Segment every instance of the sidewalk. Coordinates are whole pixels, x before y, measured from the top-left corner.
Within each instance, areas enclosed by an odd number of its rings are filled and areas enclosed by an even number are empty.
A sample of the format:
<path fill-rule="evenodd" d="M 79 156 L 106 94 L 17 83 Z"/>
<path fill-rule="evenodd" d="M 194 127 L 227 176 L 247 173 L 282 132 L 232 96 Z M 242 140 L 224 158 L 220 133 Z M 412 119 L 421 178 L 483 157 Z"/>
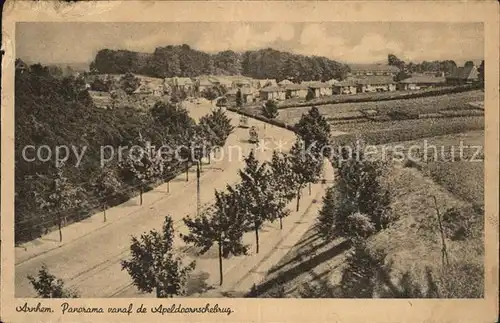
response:
<path fill-rule="evenodd" d="M 185 182 L 185 172 L 183 172 L 169 182 L 169 184 L 165 183 L 158 186 L 148 192 L 143 193 L 143 206 L 139 205 L 139 196 L 134 197 L 122 204 L 110 208 L 106 210 L 106 222 L 103 221 L 104 217 L 103 212 L 96 213 L 81 221 L 73 223 L 62 228 L 62 233 L 63 241 L 59 243 L 59 231 L 55 230 L 39 238 L 19 245 L 15 247 L 15 264 L 19 265 L 31 259 L 70 244 L 97 231 L 124 219 L 124 218 L 153 205 L 167 196 L 170 198 L 179 197 L 185 193 L 185 188 L 192 187 L 196 187 L 196 165 L 189 170 L 189 181 Z M 201 182 L 208 172 L 201 172 Z M 216 164 L 204 165 L 204 167 L 212 167 Z M 168 186 L 170 193 L 167 193 Z M 217 166 L 221 166 L 222 162 Z"/>

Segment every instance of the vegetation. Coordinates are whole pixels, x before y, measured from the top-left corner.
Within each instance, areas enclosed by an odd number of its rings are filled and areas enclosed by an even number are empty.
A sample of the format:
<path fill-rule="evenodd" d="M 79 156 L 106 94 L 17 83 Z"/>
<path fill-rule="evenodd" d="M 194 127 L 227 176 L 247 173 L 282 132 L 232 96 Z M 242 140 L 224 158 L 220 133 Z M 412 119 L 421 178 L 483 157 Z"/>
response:
<path fill-rule="evenodd" d="M 296 133 L 304 142 L 306 150 L 312 146 L 325 156 L 329 156 L 330 136 L 331 131 L 330 126 L 324 116 L 321 115 L 317 107 L 311 107 L 306 115 L 305 112 L 294 128 Z"/>
<path fill-rule="evenodd" d="M 274 100 L 269 100 L 263 105 L 261 113 L 264 117 L 271 120 L 277 118 L 279 114 L 276 102 L 272 101 Z"/>
<path fill-rule="evenodd" d="M 57 278 L 49 272 L 47 266 L 42 264 L 42 268 L 39 271 L 37 276 L 35 277 L 28 275 L 28 279 L 36 291 L 38 297 L 45 298 L 78 298 L 79 296 L 78 292 L 74 290 L 65 288 L 63 280 Z"/>
<path fill-rule="evenodd" d="M 335 108 L 340 107 L 336 104 L 349 103 L 361 103 L 368 102 L 389 101 L 407 99 L 412 99 L 432 97 L 436 97 L 453 94 L 462 93 L 466 93 L 472 91 L 477 91 L 482 86 L 479 84 L 464 84 L 466 85 L 451 86 L 446 86 L 409 91 L 377 92 L 369 93 L 371 92 L 358 93 L 350 95 L 335 95 L 316 98 L 304 102 L 303 100 L 295 99 L 285 100 L 279 104 L 279 109 L 284 109 L 300 107 L 309 107 L 313 105 L 320 107 L 324 105 L 335 104 Z"/>
<path fill-rule="evenodd" d="M 362 153 L 363 147 L 355 147 L 344 150 L 334 162 L 337 172 L 336 180 L 334 185 L 325 196 L 323 207 L 318 218 L 320 231 L 325 237 L 340 236 L 353 240 L 365 239 L 372 234 L 385 228 L 398 218 L 391 212 L 390 205 L 391 201 L 388 189 L 383 186 L 381 180 L 385 166 L 382 161 L 370 160 Z"/>
<path fill-rule="evenodd" d="M 282 199 L 277 199 L 273 183 L 271 179 L 272 174 L 266 164 L 260 164 L 252 151 L 245 159 L 245 168 L 239 172 L 242 181 L 236 187 L 243 212 L 248 216 L 249 227 L 255 232 L 256 244 L 256 253 L 259 253 L 259 231 L 265 221 L 270 221 L 287 216 L 289 212 L 286 208 L 286 202 Z"/>
<path fill-rule="evenodd" d="M 159 101 L 145 111 L 130 107 L 108 110 L 95 107 L 80 78 L 51 75 L 50 69 L 38 64 L 22 73 L 18 71 L 15 78 L 15 158 L 16 162 L 15 181 L 15 242 L 19 242 L 36 239 L 56 226 L 81 220 L 104 206 L 109 207 L 119 204 L 159 181 L 173 176 L 190 165 L 166 157 L 158 167 L 162 172 L 147 174 L 139 180 L 137 168 L 119 168 L 117 147 L 132 147 L 142 136 L 142 141 L 156 147 L 167 145 L 174 151 L 179 147 L 187 147 L 194 133 L 206 135 L 201 141 L 205 143 L 209 140 L 223 145 L 231 130 L 230 121 L 221 109 L 204 118 L 202 124 L 209 124 L 215 135 L 208 136 L 206 132 L 198 131 L 198 126 L 185 109 L 173 103 Z M 52 195 L 58 172 L 54 150 L 50 157 L 45 150 L 42 155 L 45 161 L 38 159 L 35 150 L 44 144 L 53 150 L 59 146 L 66 146 L 69 150 L 61 175 L 65 178 L 56 185 L 65 185 L 64 194 L 77 193 L 66 199 L 73 205 L 56 208 Z M 106 175 L 101 166 L 100 147 L 114 147 L 114 156 L 110 149 L 105 151 Z M 108 195 L 97 188 L 102 185 L 112 184 Z M 76 201 L 87 201 L 77 205 Z M 119 182 L 111 181 L 112 176 Z"/>
<path fill-rule="evenodd" d="M 128 72 L 162 78 L 177 76 L 193 77 L 206 74 L 242 75 L 258 79 L 264 79 L 269 78 L 281 80 L 291 77 L 297 81 L 318 80 L 326 81 L 333 78 L 340 79 L 344 78 L 349 70 L 348 66 L 323 57 L 298 55 L 271 49 L 265 49 L 245 52 L 240 54 L 232 51 L 224 51 L 213 55 L 193 49 L 186 44 L 178 46 L 157 47 L 152 55 L 123 50 L 116 50 L 104 49 L 99 51 L 91 65 L 91 70 L 98 73 L 115 74 L 122 74 Z"/>
<path fill-rule="evenodd" d="M 174 233 L 173 222 L 170 216 L 166 216 L 161 233 L 153 230 L 148 233 L 141 235 L 140 239 L 132 236 L 132 242 L 130 247 L 131 255 L 131 260 L 122 260 L 122 270 L 126 270 L 131 277 L 135 286 L 140 290 L 149 293 L 155 290 L 157 298 L 172 297 L 176 295 L 183 295 L 185 292 L 185 286 L 188 275 L 195 267 L 194 261 L 185 266 L 184 265 L 181 257 L 175 255 L 174 250 L 173 241 Z"/>
<path fill-rule="evenodd" d="M 294 180 L 297 200 L 296 211 L 299 211 L 300 205 L 300 198 L 303 190 L 307 184 L 316 183 L 320 178 L 323 167 L 323 157 L 316 148 L 312 148 L 307 151 L 304 141 L 298 138 L 290 150 L 289 161 L 294 177 L 293 175 Z"/>
<path fill-rule="evenodd" d="M 190 232 L 188 235 L 181 235 L 182 239 L 187 243 L 192 244 L 200 249 L 199 253 L 204 254 L 216 243 L 218 247 L 220 285 L 223 285 L 223 258 L 227 258 L 231 255 L 246 255 L 248 247 L 242 243 L 242 238 L 245 231 L 246 219 L 240 208 L 241 206 L 238 200 L 238 196 L 235 191 L 229 188 L 229 193 L 219 192 L 215 193 L 216 199 L 215 204 L 205 213 L 193 219 L 189 216 L 183 219 Z"/>

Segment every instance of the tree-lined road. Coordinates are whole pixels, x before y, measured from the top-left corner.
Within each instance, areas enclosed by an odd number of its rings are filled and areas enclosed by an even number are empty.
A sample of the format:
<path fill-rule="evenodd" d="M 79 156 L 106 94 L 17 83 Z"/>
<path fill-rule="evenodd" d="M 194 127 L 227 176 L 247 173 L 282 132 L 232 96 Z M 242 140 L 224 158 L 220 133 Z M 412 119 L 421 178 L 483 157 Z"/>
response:
<path fill-rule="evenodd" d="M 58 231 L 53 232 L 39 239 L 16 248 L 16 262 L 15 271 L 16 297 L 32 297 L 37 295 L 28 281 L 27 275 L 35 275 L 44 263 L 51 273 L 64 280 L 66 285 L 77 289 L 82 297 L 140 297 L 141 295 L 131 283 L 131 279 L 126 271 L 122 271 L 120 261 L 129 257 L 131 236 L 138 236 L 150 230 L 161 230 L 165 215 L 170 215 L 174 221 L 176 239 L 174 243 L 180 253 L 185 253 L 185 260 L 196 259 L 197 265 L 193 277 L 191 285 L 218 284 L 218 260 L 216 251 L 199 256 L 179 238 L 179 233 L 188 233 L 182 219 L 187 215 L 196 216 L 196 170 L 190 169 L 189 182 L 185 182 L 185 174 L 181 174 L 170 182 L 170 190 L 168 194 L 166 183 L 143 195 L 143 206 L 138 205 L 138 197 L 106 211 L 108 221 L 104 224 L 102 214 L 96 214 L 80 223 L 76 223 L 63 228 L 63 243 L 58 243 Z M 261 235 L 261 249 L 258 255 L 252 254 L 248 256 L 234 257 L 224 261 L 225 283 L 219 291 L 245 291 L 257 279 L 283 256 L 287 249 L 293 245 L 308 228 L 316 213 L 315 209 L 318 203 L 304 213 L 315 197 L 320 202 L 323 189 L 320 184 L 316 184 L 310 197 L 305 189 L 300 212 L 292 212 L 290 216 L 284 219 L 284 228 L 280 231 L 278 221 L 264 226 Z M 215 189 L 224 190 L 227 184 L 234 184 L 239 181 L 238 170 L 244 167 L 243 158 L 239 158 L 240 153 L 244 158 L 255 145 L 248 143 L 248 129 L 236 128 L 228 138 L 224 150 L 213 158 L 211 164 L 204 164 L 200 182 L 201 192 L 200 199 L 202 206 L 213 202 Z M 265 141 L 266 150 L 256 150 L 256 157 L 261 160 L 270 160 L 274 148 L 288 151 L 295 140 L 295 134 L 279 127 L 264 126 L 262 122 L 252 119 L 248 123 L 257 127 L 261 138 Z M 186 107 L 195 120 L 208 113 L 213 106 L 207 100 L 202 100 L 200 104 L 185 103 Z M 244 235 L 244 241 L 252 246 L 249 251 L 254 252 L 254 237 L 251 232 Z M 228 111 L 227 113 L 237 128 L 239 115 Z M 196 293 L 198 288 L 192 287 L 192 293 Z M 141 296 L 151 297 L 148 293 Z M 330 169 L 327 176 L 331 176 Z"/>

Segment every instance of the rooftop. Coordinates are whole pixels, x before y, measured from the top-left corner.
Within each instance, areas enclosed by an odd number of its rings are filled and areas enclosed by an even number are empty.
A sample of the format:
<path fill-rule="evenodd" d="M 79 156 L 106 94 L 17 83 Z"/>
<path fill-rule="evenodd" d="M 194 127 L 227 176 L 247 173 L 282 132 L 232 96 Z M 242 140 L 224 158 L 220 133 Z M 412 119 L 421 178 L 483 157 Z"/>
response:
<path fill-rule="evenodd" d="M 400 69 L 395 66 L 393 66 L 385 64 L 350 64 L 349 66 L 352 72 L 359 71 L 363 71 L 384 72 L 389 72 L 398 73 Z"/>

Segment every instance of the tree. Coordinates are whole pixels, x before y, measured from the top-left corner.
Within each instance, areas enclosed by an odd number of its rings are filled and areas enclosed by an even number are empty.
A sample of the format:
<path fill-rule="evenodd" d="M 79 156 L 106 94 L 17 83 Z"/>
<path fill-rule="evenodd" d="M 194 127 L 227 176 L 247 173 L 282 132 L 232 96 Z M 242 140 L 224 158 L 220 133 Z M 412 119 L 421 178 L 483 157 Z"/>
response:
<path fill-rule="evenodd" d="M 291 160 L 285 155 L 274 150 L 270 164 L 271 171 L 272 175 L 272 180 L 273 188 L 276 194 L 276 199 L 285 205 L 292 200 L 295 196 L 295 177 L 292 168 Z M 280 229 L 282 229 L 282 217 L 280 217 Z"/>
<path fill-rule="evenodd" d="M 64 283 L 62 279 L 57 279 L 54 275 L 50 274 L 45 264 L 43 264 L 36 277 L 29 275 L 27 277 L 34 289 L 36 290 L 38 297 L 45 298 L 78 298 L 79 296 L 78 292 L 64 287 Z"/>
<path fill-rule="evenodd" d="M 472 67 L 474 66 L 474 62 L 472 61 L 466 61 L 464 65 L 464 67 Z"/>
<path fill-rule="evenodd" d="M 104 222 L 106 222 L 106 212 L 108 200 L 114 197 L 121 185 L 121 183 L 116 177 L 115 173 L 111 167 L 107 167 L 102 169 L 100 174 L 95 178 L 93 179 L 92 186 L 100 200 L 102 205 L 103 212 Z"/>
<path fill-rule="evenodd" d="M 213 88 L 208 88 L 201 92 L 203 97 L 210 101 L 212 104 L 212 101 L 216 99 L 218 96 L 218 95 Z"/>
<path fill-rule="evenodd" d="M 227 105 L 227 98 L 223 97 L 222 97 L 217 100 L 216 105 L 218 107 L 223 107 Z"/>
<path fill-rule="evenodd" d="M 55 178 L 53 179 L 51 187 L 47 194 L 41 194 L 37 195 L 37 201 L 40 208 L 57 214 L 57 223 L 59 231 L 60 242 L 62 242 L 62 230 L 63 214 L 69 210 L 77 207 L 82 203 L 79 197 L 81 190 L 70 183 L 64 172 L 64 163 L 58 166 L 55 173 Z"/>
<path fill-rule="evenodd" d="M 241 90 L 242 89 L 238 89 L 236 93 L 236 105 L 239 109 L 242 105 L 243 101 Z"/>
<path fill-rule="evenodd" d="M 239 171 L 241 181 L 236 188 L 243 211 L 248 217 L 249 227 L 255 232 L 256 242 L 256 253 L 259 253 L 259 231 L 262 225 L 266 221 L 285 217 L 288 213 L 282 200 L 276 198 L 276 193 L 274 189 L 270 173 L 266 164 L 262 164 L 256 159 L 252 150 L 250 154 L 245 159 L 245 168 Z"/>
<path fill-rule="evenodd" d="M 231 123 L 231 119 L 227 115 L 222 109 L 216 109 L 211 111 L 211 113 L 204 116 L 200 118 L 199 125 L 203 126 L 206 131 L 210 131 L 213 135 L 211 138 L 213 139 L 212 145 L 220 147 L 224 146 L 227 139 L 234 129 L 234 127 Z"/>
<path fill-rule="evenodd" d="M 400 70 L 401 71 L 405 70 L 405 67 L 406 63 L 402 60 L 398 58 L 393 54 L 388 54 L 388 65 L 398 67 Z"/>
<path fill-rule="evenodd" d="M 306 96 L 306 101 L 309 101 L 315 98 L 315 96 L 314 91 L 310 88 L 309 88 L 307 93 Z"/>
<path fill-rule="evenodd" d="M 276 104 L 273 100 L 269 100 L 263 105 L 262 110 L 262 115 L 267 118 L 271 120 L 277 118 L 279 114 L 277 105 Z"/>
<path fill-rule="evenodd" d="M 140 80 L 131 73 L 126 73 L 120 80 L 121 88 L 129 95 L 131 94 L 138 88 L 140 84 Z"/>
<path fill-rule="evenodd" d="M 484 79 L 485 81 L 484 74 L 484 69 L 485 63 L 484 65 L 484 60 L 482 60 L 480 66 L 478 68 L 478 78 L 480 82 L 484 84 Z"/>
<path fill-rule="evenodd" d="M 158 153 L 152 149 L 150 142 L 146 140 L 140 135 L 135 146 L 138 150 L 130 151 L 124 160 L 120 164 L 121 169 L 128 175 L 129 173 L 133 177 L 135 184 L 139 186 L 140 192 L 140 205 L 142 205 L 143 200 L 142 196 L 146 185 L 160 176 L 163 172 L 163 162 Z"/>
<path fill-rule="evenodd" d="M 289 154 L 290 162 L 294 176 L 295 187 L 297 200 L 296 211 L 299 211 L 301 194 L 304 187 L 308 184 L 315 183 L 319 180 L 323 166 L 323 158 L 315 148 L 306 151 L 304 142 L 300 139 L 298 137 L 291 149 Z"/>
<path fill-rule="evenodd" d="M 295 130 L 298 135 L 304 142 L 306 148 L 309 149 L 313 145 L 315 149 L 317 149 L 322 152 L 325 157 L 330 155 L 330 136 L 331 131 L 330 126 L 325 117 L 321 115 L 317 107 L 312 107 L 307 114 L 303 114 L 300 120 L 295 126 Z"/>
<path fill-rule="evenodd" d="M 383 162 L 365 159 L 362 153 L 363 147 L 354 147 L 357 154 L 353 156 L 347 156 L 346 150 L 342 151 L 342 162 L 336 162 L 336 180 L 331 192 L 326 197 L 329 204 L 324 206 L 320 214 L 320 230 L 326 238 L 334 235 L 338 235 L 348 238 L 358 238 L 361 234 L 365 237 L 372 233 L 377 232 L 386 227 L 397 218 L 391 211 L 390 205 L 391 201 L 389 191 L 382 183 L 382 177 L 385 167 Z"/>
<path fill-rule="evenodd" d="M 183 220 L 191 233 L 181 236 L 184 241 L 191 244 L 200 249 L 199 253 L 204 255 L 217 242 L 218 248 L 220 283 L 221 286 L 223 283 L 223 258 L 227 258 L 231 255 L 246 255 L 248 247 L 242 242 L 245 227 L 245 221 L 244 214 L 241 212 L 237 195 L 235 191 L 229 188 L 229 193 L 215 191 L 216 200 L 215 204 L 207 211 L 194 219 L 188 216 Z"/>
<path fill-rule="evenodd" d="M 144 292 L 150 293 L 155 290 L 157 298 L 173 297 L 175 295 L 183 295 L 185 292 L 185 286 L 189 273 L 193 271 L 195 267 L 195 261 L 191 262 L 185 267 L 183 263 L 182 258 L 174 254 L 173 239 L 174 235 L 173 222 L 170 216 L 166 216 L 161 233 L 152 230 L 148 233 L 142 234 L 140 238 L 132 237 L 132 242 L 130 247 L 131 255 L 131 259 L 121 261 L 122 270 L 126 270 L 131 277 L 135 286 L 140 290 Z"/>

